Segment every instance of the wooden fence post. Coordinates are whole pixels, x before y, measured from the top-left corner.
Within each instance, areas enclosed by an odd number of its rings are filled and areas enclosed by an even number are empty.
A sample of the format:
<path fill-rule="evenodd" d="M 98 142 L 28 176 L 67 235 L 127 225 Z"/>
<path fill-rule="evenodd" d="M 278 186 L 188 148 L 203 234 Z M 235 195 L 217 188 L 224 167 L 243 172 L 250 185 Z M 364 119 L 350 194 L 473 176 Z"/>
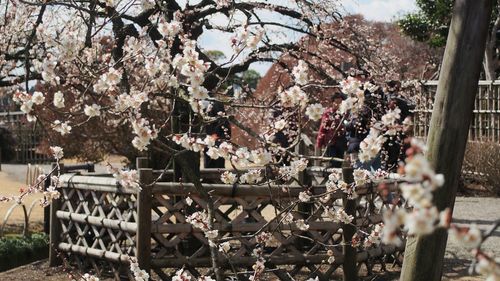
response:
<path fill-rule="evenodd" d="M 342 223 L 342 227 L 343 247 L 342 247 L 344 259 L 343 266 L 343 281 L 355 281 L 358 279 L 357 262 L 357 250 L 351 246 L 352 239 L 356 231 L 356 227 L 350 224 L 346 224 Z M 354 181 L 353 173 L 353 169 L 349 161 L 344 161 L 342 169 L 342 175 L 344 182 L 351 185 Z M 342 200 L 343 207 L 346 213 L 355 217 L 356 213 L 356 200 L 349 199 L 345 193 L 344 194 Z"/>
<path fill-rule="evenodd" d="M 453 208 L 471 120 L 473 113 L 475 96 L 477 92 L 478 84 L 492 9 L 492 0 L 481 1 L 473 0 L 455 0 L 454 4 L 453 13 L 443 60 L 427 143 L 428 148 L 427 157 L 436 172 L 444 174 L 445 184 L 434 192 L 434 203 L 438 209 Z M 433 234 L 409 237 L 406 244 L 401 280 L 406 281 L 426 280 L 431 281 L 441 280 L 443 262 L 447 240 L 447 230 L 438 228 Z"/>
<path fill-rule="evenodd" d="M 136 256 L 139 267 L 149 273 L 151 269 L 151 223 L 152 215 L 151 217 L 152 195 L 152 187 L 147 185 L 152 183 L 153 180 L 152 169 L 146 168 L 147 164 L 147 158 L 139 157 L 136 162 L 139 174 L 139 179 L 142 190 L 137 193 L 137 217 L 136 250 Z"/>
<path fill-rule="evenodd" d="M 52 267 L 57 266 L 62 264 L 62 260 L 60 258 L 58 254 L 58 246 L 61 240 L 62 231 L 61 228 L 61 224 L 59 220 L 56 215 L 56 213 L 61 207 L 63 193 L 61 189 L 61 198 L 57 199 L 53 199 L 50 205 L 50 224 L 49 247 L 49 266 Z M 62 174 L 64 169 L 64 165 L 59 163 L 60 170 L 60 174 Z M 52 165 L 52 170 L 58 165 L 54 163 Z"/>
<path fill-rule="evenodd" d="M 50 234 L 50 221 L 51 213 L 51 209 L 50 207 L 48 208 L 44 208 L 44 225 L 43 227 L 44 233 L 49 234 Z M 45 181 L 44 182 L 44 192 L 50 185 L 50 177 L 47 177 Z"/>

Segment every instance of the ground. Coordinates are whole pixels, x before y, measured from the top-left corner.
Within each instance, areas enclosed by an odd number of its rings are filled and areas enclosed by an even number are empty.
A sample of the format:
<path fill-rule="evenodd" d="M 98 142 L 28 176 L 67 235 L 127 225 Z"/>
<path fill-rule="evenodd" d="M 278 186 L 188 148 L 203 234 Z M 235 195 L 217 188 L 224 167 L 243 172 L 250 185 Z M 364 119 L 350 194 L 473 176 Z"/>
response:
<path fill-rule="evenodd" d="M 453 218 L 454 222 L 466 225 L 472 223 L 476 223 L 480 229 L 486 230 L 491 225 L 493 221 L 500 218 L 500 198 L 476 197 L 457 197 Z M 69 275 L 61 268 L 57 268 L 53 269 L 49 268 L 46 261 L 42 261 L 0 273 L 0 280 L 21 281 L 43 281 L 70 280 Z M 470 277 L 468 273 L 468 269 L 472 255 L 453 241 L 449 241 L 447 246 L 445 260 L 445 266 L 444 270 L 445 276 L 444 280 L 484 280 L 484 278 L 477 276 Z M 0 174 L 0 194 L 17 194 L 21 187 L 25 186 L 26 167 L 19 165 L 7 165 L 3 164 Z M 490 252 L 496 256 L 500 256 L 500 230 L 498 230 L 485 242 L 483 250 Z M 30 219 L 30 224 L 40 225 L 43 218 L 43 212 L 41 206 L 35 206 Z M 23 217 L 21 208 L 17 208 L 13 213 L 9 220 L 9 224 L 17 224 L 23 221 Z M 369 280 L 396 280 L 398 273 L 393 272 L 387 274 Z M 6 204 L 4 203 L 0 205 L 0 218 L 3 218 L 12 204 Z M 28 200 L 28 208 L 32 201 L 40 198 L 40 195 L 36 195 Z M 104 172 L 105 168 L 103 164 L 96 167 L 97 172 Z M 50 166 L 43 166 L 47 171 Z"/>

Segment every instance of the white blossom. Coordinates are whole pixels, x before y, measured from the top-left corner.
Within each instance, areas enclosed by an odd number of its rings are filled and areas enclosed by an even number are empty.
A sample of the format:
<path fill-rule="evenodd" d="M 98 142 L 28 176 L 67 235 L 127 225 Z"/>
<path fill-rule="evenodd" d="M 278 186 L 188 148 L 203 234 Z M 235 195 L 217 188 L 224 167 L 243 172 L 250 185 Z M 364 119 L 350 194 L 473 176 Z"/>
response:
<path fill-rule="evenodd" d="M 89 117 L 93 117 L 98 116 L 102 113 L 100 111 L 101 107 L 100 106 L 96 104 L 91 104 L 93 105 L 85 105 L 84 110 L 84 114 Z"/>
<path fill-rule="evenodd" d="M 259 182 L 263 179 L 262 178 L 260 170 L 251 170 L 247 172 L 240 176 L 240 179 L 241 183 L 242 183 L 254 184 Z"/>
<path fill-rule="evenodd" d="M 141 188 L 139 182 L 139 176 L 137 170 L 132 170 L 124 171 L 117 169 L 113 169 L 112 171 L 114 172 L 113 175 L 117 180 L 120 185 L 125 188 L 137 189 L 140 190 Z"/>
<path fill-rule="evenodd" d="M 302 219 L 298 219 L 300 220 L 296 220 L 295 223 L 297 227 L 298 228 L 302 231 L 307 231 L 309 229 L 309 225 Z"/>
<path fill-rule="evenodd" d="M 69 122 L 62 122 L 59 120 L 55 120 L 53 124 L 53 130 L 60 133 L 63 136 L 68 134 L 71 132 L 72 128 L 68 123 Z"/>
<path fill-rule="evenodd" d="M 300 85 L 304 85 L 308 83 L 309 79 L 308 78 L 308 67 L 305 61 L 301 60 L 297 63 L 299 64 L 293 68 L 292 73 L 296 83 Z"/>
<path fill-rule="evenodd" d="M 319 103 L 315 103 L 317 104 L 312 104 L 307 107 L 305 112 L 309 119 L 316 121 L 320 120 L 325 110 L 321 104 Z"/>
<path fill-rule="evenodd" d="M 307 105 L 309 99 L 308 98 L 306 93 L 298 86 L 294 86 L 284 91 L 280 92 L 279 95 L 280 100 L 283 107 L 292 107 L 299 106 L 303 108 Z"/>
<path fill-rule="evenodd" d="M 45 96 L 41 92 L 35 91 L 32 96 L 32 100 L 34 104 L 39 105 L 43 104 L 45 100 Z"/>
<path fill-rule="evenodd" d="M 262 149 L 252 150 L 251 153 L 251 158 L 254 164 L 261 166 L 264 166 L 268 164 L 272 161 L 272 156 L 270 152 L 266 150 L 261 148 Z"/>
<path fill-rule="evenodd" d="M 161 21 L 158 25 L 158 30 L 163 37 L 172 39 L 173 38 L 182 30 L 182 25 L 179 21 L 173 20 L 170 22 Z"/>
<path fill-rule="evenodd" d="M 476 224 L 471 224 L 468 228 L 454 227 L 450 228 L 449 233 L 451 238 L 457 242 L 461 245 L 466 248 L 471 249 L 477 248 L 480 244 L 482 240 L 482 234 Z"/>
<path fill-rule="evenodd" d="M 172 281 L 189 281 L 191 280 L 191 276 L 187 274 L 184 270 L 185 269 L 181 269 L 176 272 L 176 274 L 172 277 Z"/>
<path fill-rule="evenodd" d="M 409 213 L 406 217 L 404 224 L 407 230 L 409 235 L 424 235 L 432 233 L 434 231 L 436 222 L 439 218 L 439 214 L 436 207 L 430 208 L 419 208 L 415 209 Z"/>
<path fill-rule="evenodd" d="M 55 159 L 59 160 L 60 159 L 64 156 L 63 149 L 61 147 L 57 146 L 51 146 L 50 149 Z"/>
<path fill-rule="evenodd" d="M 63 93 L 59 91 L 55 92 L 57 93 L 54 93 L 53 102 L 54 106 L 58 108 L 63 108 L 65 106 L 64 103 L 65 101 Z"/>
<path fill-rule="evenodd" d="M 370 132 L 366 138 L 360 143 L 360 151 L 358 155 L 360 162 L 366 162 L 376 157 L 377 156 L 386 140 L 386 138 L 382 135 L 381 135 L 379 130 L 371 128 Z"/>
<path fill-rule="evenodd" d="M 225 172 L 221 174 L 221 181 L 226 184 L 233 184 L 237 181 L 237 177 L 236 174 L 232 173 L 228 171 L 225 171 Z"/>
<path fill-rule="evenodd" d="M 219 251 L 226 253 L 228 253 L 229 252 L 231 248 L 230 243 L 226 241 L 227 242 L 223 242 L 219 244 Z"/>

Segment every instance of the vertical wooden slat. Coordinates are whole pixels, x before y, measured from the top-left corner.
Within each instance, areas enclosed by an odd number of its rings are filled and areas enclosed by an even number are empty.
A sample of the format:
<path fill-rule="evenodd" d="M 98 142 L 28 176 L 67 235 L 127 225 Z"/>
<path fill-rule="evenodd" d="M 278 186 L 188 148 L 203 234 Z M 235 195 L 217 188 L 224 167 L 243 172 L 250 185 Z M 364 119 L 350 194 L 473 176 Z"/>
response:
<path fill-rule="evenodd" d="M 141 167 L 143 165 L 147 164 L 147 159 L 141 158 L 137 158 L 137 165 L 139 174 L 139 178 L 142 190 L 137 193 L 137 219 L 138 217 L 137 226 L 138 226 L 136 236 L 136 251 L 137 261 L 141 269 L 150 272 L 151 266 L 151 224 L 152 188 L 149 184 L 153 182 L 152 169 Z"/>
<path fill-rule="evenodd" d="M 494 141 L 493 126 L 494 121 L 493 116 L 493 91 L 495 87 L 492 83 L 488 89 L 488 106 L 487 104 L 488 110 L 487 118 L 488 126 L 488 141 Z"/>
<path fill-rule="evenodd" d="M 62 230 L 61 223 L 57 217 L 56 213 L 60 208 L 63 197 L 58 199 L 53 199 L 50 205 L 50 224 L 49 247 L 49 266 L 52 267 L 62 264 L 62 261 L 58 255 L 58 247 L 61 240 Z M 60 174 L 63 170 L 63 164 L 60 164 Z M 54 169 L 56 164 L 52 164 L 52 170 Z"/>
<path fill-rule="evenodd" d="M 346 224 L 342 223 L 343 253 L 344 257 L 343 270 L 343 281 L 354 281 L 358 279 L 357 261 L 356 257 L 357 253 L 355 248 L 351 246 L 353 236 L 356 232 L 356 227 L 350 224 Z M 343 207 L 346 213 L 355 217 L 356 211 L 356 201 L 348 198 L 346 193 L 344 193 L 342 200 Z M 342 170 L 343 179 L 346 183 L 351 184 L 354 182 L 353 169 L 348 161 L 345 161 Z"/>

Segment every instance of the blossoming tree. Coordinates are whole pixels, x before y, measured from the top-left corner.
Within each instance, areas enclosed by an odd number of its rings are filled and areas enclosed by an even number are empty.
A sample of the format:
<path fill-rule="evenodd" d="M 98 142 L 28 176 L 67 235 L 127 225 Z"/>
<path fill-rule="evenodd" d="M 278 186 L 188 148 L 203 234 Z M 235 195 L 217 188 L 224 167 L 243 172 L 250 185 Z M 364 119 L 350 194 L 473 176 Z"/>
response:
<path fill-rule="evenodd" d="M 275 62 L 283 54 L 300 57 L 302 53 L 314 56 L 304 45 L 294 44 L 290 38 L 306 36 L 320 42 L 319 48 L 335 49 L 354 58 L 358 68 L 365 72 L 379 72 L 383 59 L 377 56 L 363 57 L 364 46 L 357 46 L 353 38 L 341 39 L 324 30 L 331 22 L 342 22 L 340 2 L 334 1 L 292 1 L 281 5 L 258 1 L 210 1 L 94 0 L 73 2 L 12 0 L 0 3 L 2 12 L 0 29 L 5 36 L 1 38 L 0 86 L 13 89 L 15 98 L 30 122 L 38 122 L 61 135 L 70 135 L 77 130 L 90 134 L 85 127 L 98 124 L 103 132 L 128 131 L 129 139 L 138 152 L 153 151 L 163 154 L 177 170 L 176 176 L 193 183 L 197 191 L 209 203 L 206 209 L 191 213 L 188 220 L 193 226 L 202 230 L 210 243 L 213 277 L 222 281 L 224 273 L 217 263 L 217 255 L 231 247 L 229 243 L 220 241 L 219 233 L 214 227 L 214 202 L 202 183 L 199 172 L 199 154 L 206 151 L 206 157 L 224 160 L 233 170 L 221 172 L 220 180 L 225 183 L 258 185 L 293 182 L 306 168 L 311 156 L 298 153 L 295 149 L 302 141 L 301 131 L 319 119 L 324 111 L 320 98 L 309 89 L 320 89 L 338 85 L 347 96 L 338 110 L 345 122 L 366 118 L 359 129 L 368 134 L 360 146 L 360 153 L 354 161 L 367 162 L 383 154 L 385 142 L 401 136 L 405 125 L 400 122 L 400 109 L 388 103 L 376 81 L 363 81 L 346 75 L 335 62 L 302 60 L 287 69 L 293 77 L 292 84 L 279 90 L 276 100 L 270 104 L 256 105 L 244 97 L 251 94 L 251 87 L 242 87 L 243 92 L 232 94 L 224 83 L 230 77 L 247 70 L 255 62 Z M 401 243 L 398 235 L 402 230 L 409 235 L 427 235 L 439 227 L 449 227 L 449 211 L 439 211 L 433 204 L 433 192 L 443 184 L 443 176 L 435 173 L 423 154 L 426 148 L 416 141 L 408 142 L 409 150 L 405 164 L 401 163 L 400 172 L 405 177 L 400 186 L 404 197 L 414 208 L 386 212 L 383 225 L 373 225 L 369 233 L 357 231 L 356 241 L 362 239 L 364 247 L 385 243 Z M 356 198 L 356 187 L 368 181 L 387 177 L 387 172 L 356 169 L 353 183 L 348 183 L 335 171 L 329 176 L 325 194 L 313 195 L 306 185 L 295 202 L 317 202 L 324 205 L 323 217 L 350 226 L 354 218 L 329 199 L 331 193 L 340 190 L 350 198 Z M 256 134 L 234 115 L 239 108 L 258 108 L 286 110 L 295 118 L 275 120 L 283 127 L 292 122 L 297 133 L 289 135 L 289 145 L 284 147 L 272 141 L 277 131 L 272 128 L 263 134 Z M 233 143 L 227 134 L 207 135 L 206 126 L 228 122 L 251 135 L 259 145 L 253 149 Z M 233 52 L 223 61 L 213 61 L 202 48 L 200 42 L 206 35 L 219 37 Z M 124 171 L 110 167 L 120 183 L 125 188 L 140 188 L 136 170 Z M 310 226 L 302 219 L 294 219 L 287 206 L 278 213 L 282 223 L 295 225 L 298 229 L 307 230 Z M 44 204 L 58 197 L 57 166 L 53 172 L 52 186 L 46 190 Z M 328 79 L 328 72 L 313 79 L 310 72 L 333 69 L 347 78 L 341 82 Z M 253 280 L 261 280 L 266 265 L 256 248 L 257 261 L 253 268 Z M 41 192 L 39 183 L 20 194 L 0 197 L 0 201 L 20 200 L 32 192 Z M 456 231 L 459 237 L 476 243 L 480 238 L 475 231 Z M 149 278 L 136 264 L 132 262 L 132 269 L 138 281 Z M 52 151 L 56 159 L 63 158 L 63 151 L 55 142 Z M 265 243 L 271 233 L 261 232 L 254 238 Z M 184 271 L 180 270 L 174 280 L 190 280 Z M 28 89 L 35 84 L 43 85 L 33 92 Z M 390 192 L 381 188 L 381 193 L 389 196 Z M 402 201 L 394 200 L 393 204 L 398 205 Z"/>

